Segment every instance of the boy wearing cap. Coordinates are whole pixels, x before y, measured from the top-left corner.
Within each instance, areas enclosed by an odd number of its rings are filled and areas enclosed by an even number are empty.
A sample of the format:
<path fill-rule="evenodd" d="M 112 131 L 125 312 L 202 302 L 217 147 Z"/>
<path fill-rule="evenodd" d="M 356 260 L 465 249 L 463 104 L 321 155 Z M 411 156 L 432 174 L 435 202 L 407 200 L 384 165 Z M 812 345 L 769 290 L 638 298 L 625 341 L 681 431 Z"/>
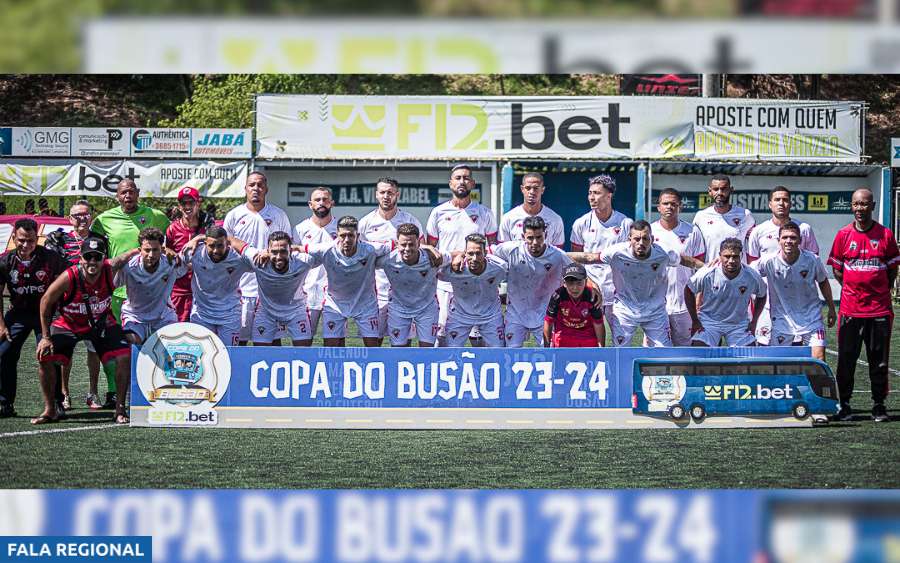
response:
<path fill-rule="evenodd" d="M 587 273 L 584 266 L 578 263 L 570 263 L 563 272 L 564 285 L 552 293 L 545 315 L 543 331 L 544 347 L 602 347 L 605 339 L 605 330 L 603 324 L 602 298 L 599 291 L 586 285 Z"/>
<path fill-rule="evenodd" d="M 31 421 L 33 425 L 57 422 L 60 418 L 54 399 L 57 371 L 54 364 L 66 364 L 70 362 L 75 345 L 81 340 L 90 340 L 103 363 L 113 365 L 118 392 L 116 396 L 114 421 L 119 425 L 130 422 L 125 410 L 125 401 L 130 379 L 130 352 L 123 330 L 112 315 L 113 277 L 131 255 L 126 253 L 111 260 L 105 260 L 107 250 L 105 242 L 98 237 L 90 236 L 83 242 L 80 263 L 69 268 L 50 285 L 40 302 L 41 339 L 37 348 L 37 357 L 40 367 L 40 379 L 45 408 L 41 415 Z M 58 310 L 59 314 L 54 320 L 53 315 Z"/>
<path fill-rule="evenodd" d="M 165 247 L 179 253 L 188 241 L 200 234 L 204 233 L 206 229 L 214 225 L 213 217 L 200 209 L 201 196 L 195 188 L 187 186 L 180 189 L 177 196 L 178 208 L 181 213 L 181 217 L 169 225 L 165 232 Z M 189 322 L 192 304 L 191 273 L 190 269 L 187 274 L 177 279 L 171 293 L 171 300 L 178 322 Z"/>

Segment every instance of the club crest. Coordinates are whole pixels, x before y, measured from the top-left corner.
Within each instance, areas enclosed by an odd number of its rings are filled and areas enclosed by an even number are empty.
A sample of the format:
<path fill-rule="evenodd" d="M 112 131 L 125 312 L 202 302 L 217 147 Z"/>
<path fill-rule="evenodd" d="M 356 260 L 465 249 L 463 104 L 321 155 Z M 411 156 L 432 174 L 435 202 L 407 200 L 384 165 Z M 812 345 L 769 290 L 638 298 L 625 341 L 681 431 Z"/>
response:
<path fill-rule="evenodd" d="M 803 278 L 805 279 L 807 276 L 809 272 L 808 270 L 802 270 L 800 273 Z"/>
<path fill-rule="evenodd" d="M 740 286 L 739 289 L 740 293 L 743 294 L 746 292 L 747 288 L 747 286 Z"/>
<path fill-rule="evenodd" d="M 552 267 L 552 265 L 550 264 L 545 264 L 544 266 L 546 271 L 549 271 Z"/>

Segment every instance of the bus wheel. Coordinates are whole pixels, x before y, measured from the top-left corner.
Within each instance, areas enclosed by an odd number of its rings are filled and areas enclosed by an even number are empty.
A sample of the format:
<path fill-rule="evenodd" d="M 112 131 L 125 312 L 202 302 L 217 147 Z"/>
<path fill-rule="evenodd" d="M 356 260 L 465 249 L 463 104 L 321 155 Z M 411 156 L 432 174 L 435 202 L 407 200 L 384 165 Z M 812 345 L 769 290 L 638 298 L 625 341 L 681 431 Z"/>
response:
<path fill-rule="evenodd" d="M 674 419 L 679 420 L 684 418 L 686 414 L 685 408 L 681 404 L 677 404 L 670 407 L 668 411 L 669 415 Z"/>
<path fill-rule="evenodd" d="M 810 415 L 809 410 L 807 405 L 803 402 L 799 402 L 793 406 L 792 411 L 793 416 L 799 420 L 804 420 Z"/>
<path fill-rule="evenodd" d="M 695 422 L 700 422 L 705 419 L 706 413 L 704 406 L 701 404 L 694 404 L 690 410 L 690 414 L 692 418 Z"/>

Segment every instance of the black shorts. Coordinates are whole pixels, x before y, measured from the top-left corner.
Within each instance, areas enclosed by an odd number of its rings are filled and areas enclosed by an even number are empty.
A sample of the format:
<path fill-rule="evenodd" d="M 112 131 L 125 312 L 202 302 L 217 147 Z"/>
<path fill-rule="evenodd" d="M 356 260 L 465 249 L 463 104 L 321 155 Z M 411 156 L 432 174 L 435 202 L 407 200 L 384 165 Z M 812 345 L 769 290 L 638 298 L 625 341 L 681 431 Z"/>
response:
<path fill-rule="evenodd" d="M 76 334 L 64 329 L 52 326 L 50 338 L 53 346 L 53 353 L 45 357 L 41 362 L 53 362 L 68 365 L 71 360 L 75 346 L 80 340 L 91 341 L 102 363 L 106 363 L 119 357 L 130 354 L 130 346 L 126 340 L 121 326 L 117 324 L 106 326 L 101 337 L 92 333 Z"/>

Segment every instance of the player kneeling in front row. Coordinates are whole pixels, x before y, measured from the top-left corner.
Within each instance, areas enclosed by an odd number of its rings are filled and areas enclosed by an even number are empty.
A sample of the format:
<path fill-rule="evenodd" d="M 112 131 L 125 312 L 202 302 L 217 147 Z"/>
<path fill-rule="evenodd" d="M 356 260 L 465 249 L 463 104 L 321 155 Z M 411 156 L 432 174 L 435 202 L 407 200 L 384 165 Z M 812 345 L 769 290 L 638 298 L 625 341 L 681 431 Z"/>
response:
<path fill-rule="evenodd" d="M 824 361 L 826 340 L 821 314 L 821 305 L 816 287 L 820 289 L 828 307 L 827 320 L 829 328 L 835 325 L 836 315 L 831 289 L 824 266 L 814 253 L 801 249 L 801 229 L 795 222 L 789 222 L 779 228 L 779 238 L 780 252 L 772 254 L 752 264 L 768 282 L 768 292 L 772 324 L 769 345 L 778 346 L 789 346 L 798 338 L 812 349 L 813 357 Z"/>
<path fill-rule="evenodd" d="M 692 276 L 685 289 L 685 301 L 692 320 L 693 345 L 716 347 L 724 337 L 726 346 L 754 346 L 756 325 L 766 303 L 766 287 L 758 273 L 750 267 L 743 267 L 741 261 L 743 245 L 737 238 L 727 238 L 721 243 L 718 257 L 719 263 L 707 265 Z M 697 294 L 702 295 L 701 309 L 697 313 Z M 752 319 L 747 315 L 752 296 L 753 300 Z"/>
<path fill-rule="evenodd" d="M 587 287 L 587 274 L 584 266 L 578 263 L 572 263 L 565 267 L 563 275 L 564 285 L 553 293 L 547 306 L 543 329 L 543 343 L 545 347 L 604 347 L 605 331 L 603 323 L 603 307 L 601 293 L 592 287 Z"/>
<path fill-rule="evenodd" d="M 41 300 L 40 309 L 42 338 L 37 347 L 41 387 L 45 408 L 41 415 L 31 420 L 32 424 L 43 424 L 58 421 L 60 417 L 54 399 L 57 371 L 55 364 L 70 363 L 75 345 L 81 340 L 91 341 L 102 363 L 115 362 L 117 392 L 114 419 L 117 424 L 127 424 L 129 420 L 125 408 L 126 396 L 130 379 L 130 350 L 123 331 L 112 315 L 111 306 L 114 273 L 122 267 L 130 255 L 126 253 L 109 261 L 105 261 L 106 245 L 101 238 L 89 237 L 82 243 L 80 263 L 69 268 L 52 283 Z M 53 314 L 58 309 L 60 314 L 53 320 Z"/>

